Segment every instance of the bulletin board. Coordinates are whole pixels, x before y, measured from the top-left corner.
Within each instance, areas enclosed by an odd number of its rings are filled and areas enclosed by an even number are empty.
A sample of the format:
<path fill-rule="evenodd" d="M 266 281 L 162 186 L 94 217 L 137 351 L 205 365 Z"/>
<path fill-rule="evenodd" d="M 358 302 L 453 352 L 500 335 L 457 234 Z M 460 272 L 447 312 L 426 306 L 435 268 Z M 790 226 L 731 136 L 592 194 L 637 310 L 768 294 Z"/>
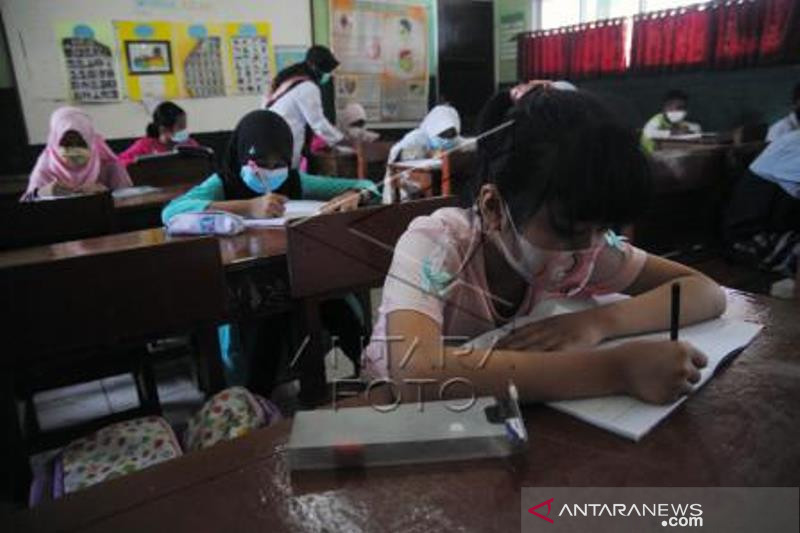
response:
<path fill-rule="evenodd" d="M 231 130 L 242 115 L 260 106 L 262 94 L 276 67 L 274 48 L 282 46 L 306 47 L 312 44 L 310 2 L 294 0 L 33 0 L 3 0 L 3 18 L 29 140 L 32 145 L 46 142 L 50 113 L 64 105 L 79 105 L 92 116 L 98 130 L 108 138 L 129 138 L 141 136 L 150 117 L 144 104 L 151 95 L 171 99 L 188 111 L 190 131 L 197 132 Z M 268 70 L 254 68 L 253 54 L 263 54 Z"/>
<path fill-rule="evenodd" d="M 390 122 L 419 121 L 426 115 L 428 108 L 429 23 L 426 10 L 422 6 L 391 2 L 379 3 L 363 3 L 352 0 L 330 0 L 331 47 L 341 64 L 335 75 L 336 104 L 338 112 L 352 102 L 358 102 L 365 107 L 368 122 Z"/>

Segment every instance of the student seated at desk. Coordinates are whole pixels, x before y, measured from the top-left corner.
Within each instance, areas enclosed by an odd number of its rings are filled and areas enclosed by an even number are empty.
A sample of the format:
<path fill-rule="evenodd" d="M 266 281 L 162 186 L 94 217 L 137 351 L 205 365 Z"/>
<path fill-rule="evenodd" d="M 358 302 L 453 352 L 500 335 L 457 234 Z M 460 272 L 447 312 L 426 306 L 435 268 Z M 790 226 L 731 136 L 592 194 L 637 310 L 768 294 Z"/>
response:
<path fill-rule="evenodd" d="M 167 101 L 159 104 L 155 109 L 152 116 L 152 121 L 147 127 L 145 136 L 136 141 L 119 156 L 120 161 L 126 166 L 134 162 L 140 157 L 171 152 L 180 146 L 196 147 L 200 145 L 189 136 L 187 125 L 187 116 L 185 111 L 174 103 Z"/>
<path fill-rule="evenodd" d="M 678 280 L 682 286 L 681 323 L 689 324 L 719 316 L 726 307 L 725 294 L 715 282 L 690 268 L 644 252 L 608 230 L 637 219 L 644 208 L 652 185 L 647 162 L 635 138 L 594 98 L 585 92 L 542 89 L 531 90 L 518 101 L 502 95 L 512 106 L 503 112 L 483 114 L 480 131 L 488 131 L 512 119 L 514 124 L 479 141 L 479 163 L 471 208 L 443 208 L 429 216 L 417 218 L 398 242 L 383 292 L 383 299 L 373 337 L 363 356 L 367 378 L 390 377 L 405 399 L 416 400 L 419 387 L 402 380 L 431 380 L 435 385 L 421 388 L 430 400 L 448 380 L 463 378 L 471 385 L 460 388 L 468 394 L 503 396 L 510 378 L 516 385 L 523 400 L 529 402 L 626 393 L 653 403 L 671 402 L 691 390 L 707 360 L 689 344 L 664 340 L 629 342 L 613 348 L 594 350 L 605 339 L 670 328 L 670 285 Z M 444 338 L 467 340 L 529 314 L 536 304 L 549 298 L 576 298 L 620 292 L 632 295 L 631 299 L 582 312 L 550 318 L 521 328 L 501 341 L 489 358 L 484 350 L 467 351 L 442 345 Z"/>
<path fill-rule="evenodd" d="M 172 216 L 181 213 L 209 210 L 224 210 L 249 218 L 266 218 L 282 216 L 286 199 L 305 199 L 329 201 L 325 211 L 354 209 L 360 202 L 374 200 L 378 194 L 375 186 L 371 181 L 310 175 L 304 172 L 299 172 L 291 167 L 293 140 L 292 134 L 286 122 L 275 112 L 264 110 L 249 112 L 240 120 L 231 138 L 224 167 L 221 173 L 212 175 L 203 182 L 166 206 L 162 213 L 162 220 L 166 224 Z"/>
<path fill-rule="evenodd" d="M 366 120 L 367 116 L 363 106 L 357 103 L 349 103 L 338 117 L 338 126 L 344 134 L 346 140 L 353 144 L 374 142 L 381 138 L 379 134 L 371 131 L 366 128 Z M 315 134 L 312 139 L 310 145 L 311 154 L 316 154 L 324 152 L 332 148 L 323 137 Z M 301 161 L 301 170 L 308 171 L 308 159 L 304 157 Z"/>
<path fill-rule="evenodd" d="M 461 123 L 458 111 L 450 105 L 440 105 L 433 108 L 424 119 L 418 128 L 412 130 L 391 148 L 387 161 L 387 166 L 399 161 L 417 160 L 438 157 L 442 154 L 459 146 L 464 140 L 460 137 L 461 129 Z M 394 203 L 397 184 L 388 178 L 393 177 L 391 169 L 387 167 L 387 173 L 384 182 L 383 199 L 385 203 Z M 402 199 L 414 197 L 415 184 L 410 180 L 401 178 L 400 193 Z"/>
<path fill-rule="evenodd" d="M 797 118 L 800 117 L 800 83 L 793 88 L 792 99 L 792 103 L 793 107 L 792 112 L 785 117 L 771 125 L 768 131 L 766 138 L 767 142 L 772 142 L 783 136 L 800 128 L 800 120 Z"/>
<path fill-rule="evenodd" d="M 91 118 L 82 110 L 72 107 L 62 107 L 53 113 L 50 120 L 50 129 L 47 143 L 30 176 L 27 189 L 21 200 L 26 201 L 41 197 L 61 196 L 79 193 L 90 193 L 133 186 L 131 180 L 127 172 L 103 138 L 94 129 Z"/>
<path fill-rule="evenodd" d="M 661 111 L 650 119 L 643 128 L 642 137 L 642 145 L 648 151 L 652 152 L 655 146 L 654 139 L 667 139 L 671 136 L 702 133 L 701 125 L 685 120 L 688 113 L 688 96 L 685 92 L 678 90 L 671 90 L 664 97 Z"/>
<path fill-rule="evenodd" d="M 297 199 L 330 200 L 326 211 L 354 209 L 367 194 L 374 199 L 378 198 L 377 187 L 370 181 L 313 176 L 294 170 L 291 166 L 293 150 L 293 137 L 288 125 L 279 115 L 266 109 L 249 112 L 241 119 L 232 134 L 222 171 L 212 176 L 166 206 L 162 212 L 162 219 L 165 224 L 176 214 L 214 210 L 223 210 L 254 219 L 282 216 L 287 198 Z M 280 351 L 272 345 L 282 344 L 288 327 L 279 316 L 264 323 L 260 321 L 235 324 L 220 328 L 220 341 L 228 385 L 246 385 L 262 392 L 267 385 L 251 374 L 251 364 L 263 363 L 254 359 L 254 354 L 268 351 L 274 354 Z M 321 312 L 323 323 L 331 333 L 339 338 L 342 350 L 356 363 L 360 354 L 362 326 L 356 317 L 360 310 L 353 301 L 331 300 L 322 305 Z"/>

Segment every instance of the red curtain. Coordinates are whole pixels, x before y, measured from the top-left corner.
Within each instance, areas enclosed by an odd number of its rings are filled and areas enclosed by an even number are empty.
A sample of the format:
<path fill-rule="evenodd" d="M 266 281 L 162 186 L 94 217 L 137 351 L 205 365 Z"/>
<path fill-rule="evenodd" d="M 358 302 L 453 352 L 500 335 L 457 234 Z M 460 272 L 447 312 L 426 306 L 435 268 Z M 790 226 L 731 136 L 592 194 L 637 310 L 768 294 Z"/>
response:
<path fill-rule="evenodd" d="M 534 32 L 524 35 L 520 41 L 520 80 L 541 79 L 556 79 L 568 77 L 568 35 L 560 29 Z"/>
<path fill-rule="evenodd" d="M 520 80 L 538 79 L 575 79 L 613 73 L 625 72 L 625 37 L 626 27 L 623 19 L 613 20 L 543 31 L 534 32 L 521 36 L 519 44 L 520 70 Z"/>
<path fill-rule="evenodd" d="M 762 60 L 777 59 L 783 52 L 788 33 L 796 16 L 796 4 L 795 0 L 766 0 L 764 8 L 764 17 L 760 43 L 759 52 Z"/>
<path fill-rule="evenodd" d="M 631 55 L 631 68 L 640 71 L 671 71 L 694 67 L 708 66 L 710 54 L 710 43 L 711 13 L 700 6 L 695 7 L 657 12 L 634 17 L 633 37 Z"/>
<path fill-rule="evenodd" d="M 761 0 L 738 0 L 715 4 L 712 8 L 715 17 L 716 38 L 714 56 L 714 66 L 721 68 L 746 67 L 757 63 L 760 49 L 764 7 L 765 3 Z"/>
<path fill-rule="evenodd" d="M 585 24 L 574 28 L 570 33 L 570 51 L 569 72 L 572 79 L 624 72 L 626 67 L 625 60 L 625 49 L 626 27 L 624 20 L 618 19 L 590 24 Z"/>

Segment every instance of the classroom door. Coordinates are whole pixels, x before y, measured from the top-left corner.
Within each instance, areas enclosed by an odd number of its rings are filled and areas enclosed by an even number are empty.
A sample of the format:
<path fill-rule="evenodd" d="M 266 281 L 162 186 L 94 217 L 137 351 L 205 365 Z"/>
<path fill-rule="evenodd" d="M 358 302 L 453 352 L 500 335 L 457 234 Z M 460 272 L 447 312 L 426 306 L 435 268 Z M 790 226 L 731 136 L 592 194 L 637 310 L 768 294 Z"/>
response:
<path fill-rule="evenodd" d="M 439 100 L 453 105 L 461 113 L 464 131 L 470 134 L 483 104 L 491 97 L 494 90 L 494 48 L 493 6 L 491 1 L 467 0 L 438 0 L 439 89 Z"/>

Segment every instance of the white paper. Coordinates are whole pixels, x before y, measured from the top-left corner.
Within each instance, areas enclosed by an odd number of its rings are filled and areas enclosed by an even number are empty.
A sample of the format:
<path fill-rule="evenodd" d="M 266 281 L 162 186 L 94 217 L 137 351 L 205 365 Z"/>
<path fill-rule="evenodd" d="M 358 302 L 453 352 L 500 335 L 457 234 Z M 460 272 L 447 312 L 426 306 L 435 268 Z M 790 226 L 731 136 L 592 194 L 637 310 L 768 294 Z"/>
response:
<path fill-rule="evenodd" d="M 610 396 L 596 398 L 550 402 L 549 406 L 591 424 L 632 440 L 638 441 L 682 403 L 686 400 L 686 396 L 670 405 L 653 405 L 629 396 Z M 707 356 L 708 364 L 701 372 L 701 380 L 695 387 L 696 391 L 712 378 L 716 369 L 728 358 L 737 354 L 753 340 L 763 327 L 759 325 L 723 317 L 680 329 L 680 339 L 690 343 Z M 598 304 L 611 303 L 614 299 L 605 297 L 604 301 L 592 300 L 554 300 L 537 305 L 530 316 L 518 319 L 513 324 L 482 334 L 465 345 L 477 348 L 487 348 L 514 329 L 550 316 L 583 310 Z M 605 348 L 635 339 L 662 339 L 668 337 L 668 331 L 616 340 L 601 345 Z"/>
<path fill-rule="evenodd" d="M 159 191 L 160 189 L 156 187 L 150 186 L 133 186 L 135 187 L 130 187 L 118 189 L 112 191 L 112 196 L 116 199 L 120 199 L 133 197 L 140 196 L 148 194 Z"/>
<path fill-rule="evenodd" d="M 289 220 L 310 217 L 319 214 L 320 209 L 325 205 L 325 202 L 310 200 L 290 200 L 285 205 L 285 211 L 282 217 L 254 219 L 245 219 L 245 226 L 249 228 L 257 228 L 284 227 Z"/>
<path fill-rule="evenodd" d="M 416 169 L 440 169 L 442 165 L 441 159 L 435 158 L 425 159 L 399 161 L 391 164 L 399 168 Z"/>

